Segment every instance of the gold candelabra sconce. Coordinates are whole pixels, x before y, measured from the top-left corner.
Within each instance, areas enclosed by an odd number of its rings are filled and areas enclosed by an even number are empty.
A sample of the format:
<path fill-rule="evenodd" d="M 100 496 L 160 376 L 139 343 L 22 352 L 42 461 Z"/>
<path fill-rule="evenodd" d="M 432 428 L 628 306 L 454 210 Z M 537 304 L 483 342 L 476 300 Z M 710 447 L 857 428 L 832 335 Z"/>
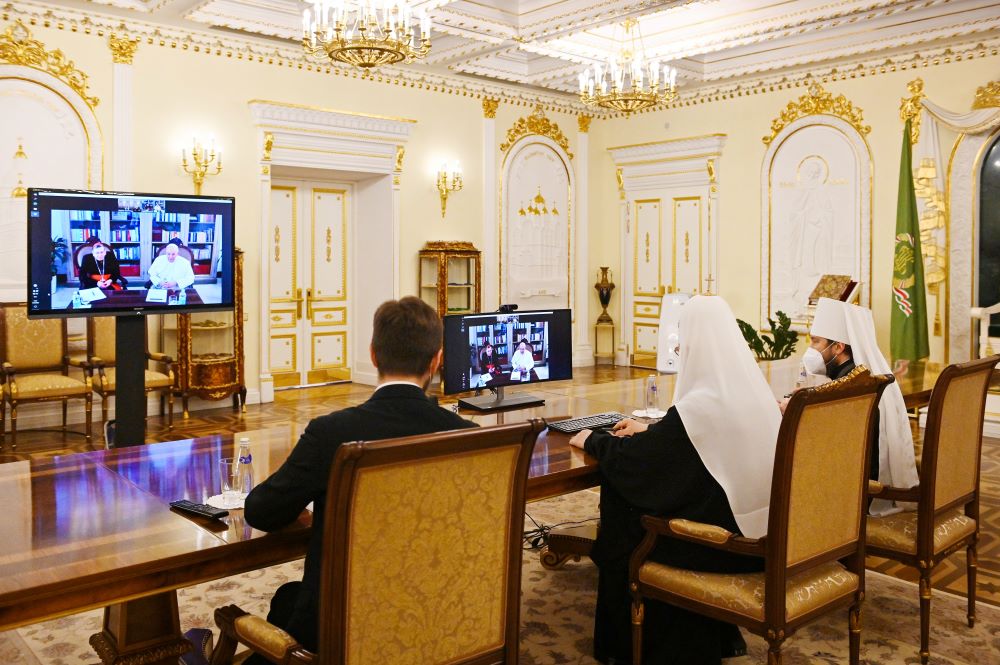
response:
<path fill-rule="evenodd" d="M 440 197 L 442 218 L 445 218 L 447 200 L 450 194 L 455 193 L 462 190 L 464 184 L 463 181 L 461 168 L 458 163 L 453 163 L 450 168 L 444 163 L 437 172 L 436 185 Z"/>
<path fill-rule="evenodd" d="M 27 198 L 27 190 L 24 186 L 23 181 L 24 164 L 27 160 L 27 155 L 23 147 L 23 139 L 18 138 L 18 146 L 13 156 L 15 163 L 15 169 L 18 173 L 18 182 L 11 192 L 11 198 Z"/>
<path fill-rule="evenodd" d="M 200 195 L 206 176 L 211 175 L 218 175 L 222 169 L 222 148 L 216 149 L 214 138 L 209 140 L 207 148 L 198 137 L 192 137 L 191 156 L 191 161 L 188 160 L 188 152 L 187 148 L 182 148 L 182 168 L 185 173 L 192 176 L 196 195 Z M 214 171 L 211 170 L 214 165 Z"/>

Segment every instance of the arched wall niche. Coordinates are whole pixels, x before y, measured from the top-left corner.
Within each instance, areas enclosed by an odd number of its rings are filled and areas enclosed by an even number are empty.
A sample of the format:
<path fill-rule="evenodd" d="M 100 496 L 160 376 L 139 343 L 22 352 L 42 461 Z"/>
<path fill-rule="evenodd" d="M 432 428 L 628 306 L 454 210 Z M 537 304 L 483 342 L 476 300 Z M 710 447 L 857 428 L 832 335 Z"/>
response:
<path fill-rule="evenodd" d="M 42 43 L 33 39 L 29 30 L 19 21 L 9 26 L 0 36 L 0 233 L 6 240 L 0 247 L 0 265 L 6 266 L 0 277 L 0 300 L 19 301 L 25 299 L 26 259 L 23 249 L 26 244 L 26 200 L 21 189 L 27 187 L 88 188 L 103 189 L 103 136 L 93 108 L 99 100 L 87 95 L 87 75 L 80 71 L 58 50 L 48 51 Z"/>
<path fill-rule="evenodd" d="M 772 135 L 763 139 L 768 148 L 762 161 L 761 180 L 761 327 L 780 310 L 788 314 L 797 330 L 806 330 L 809 324 L 808 298 L 823 274 L 849 274 L 860 286 L 860 304 L 870 307 L 872 270 L 871 236 L 873 165 L 870 149 L 864 136 L 871 128 L 863 125 L 862 112 L 841 95 L 834 97 L 815 83 L 807 94 L 792 102 L 772 124 Z"/>

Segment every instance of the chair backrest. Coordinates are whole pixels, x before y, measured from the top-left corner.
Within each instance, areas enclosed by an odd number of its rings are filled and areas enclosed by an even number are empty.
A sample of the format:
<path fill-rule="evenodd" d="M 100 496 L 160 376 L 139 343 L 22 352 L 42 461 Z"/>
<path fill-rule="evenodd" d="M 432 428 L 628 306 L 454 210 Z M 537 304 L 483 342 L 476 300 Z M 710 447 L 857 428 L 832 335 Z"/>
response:
<path fill-rule="evenodd" d="M 867 483 L 875 412 L 882 390 L 895 379 L 891 376 L 876 376 L 861 365 L 845 377 L 825 385 L 796 392 L 789 401 L 778 434 L 772 483 L 767 542 L 768 598 L 781 605 L 780 621 L 784 614 L 784 581 L 787 576 L 804 569 L 857 553 L 864 543 L 864 520 L 867 510 Z"/>
<path fill-rule="evenodd" d="M 108 365 L 113 365 L 116 361 L 116 317 L 106 316 L 89 317 L 87 321 L 87 358 L 98 357 Z"/>
<path fill-rule="evenodd" d="M 27 318 L 27 307 L 23 304 L 16 304 L 0 304 L 0 360 L 11 363 L 17 371 L 32 371 L 60 370 L 64 368 L 64 358 L 66 354 L 66 319 L 50 319 L 32 320 Z"/>
<path fill-rule="evenodd" d="M 971 502 L 978 503 L 981 449 L 986 395 L 994 368 L 1000 360 L 1000 354 L 986 358 L 947 366 L 939 376 L 933 389 L 928 411 L 921 462 L 921 480 L 920 515 L 921 521 L 927 520 L 929 527 L 934 521 L 934 514 Z"/>
<path fill-rule="evenodd" d="M 182 245 L 177 245 L 178 249 L 178 255 L 192 263 L 193 263 L 193 252 L 189 247 Z M 158 251 L 156 255 L 158 257 L 164 254 L 167 248 L 167 244 L 164 244 Z"/>
<path fill-rule="evenodd" d="M 530 423 L 464 430 L 381 441 L 344 444 L 337 452 L 328 485 L 319 620 L 319 664 L 391 663 L 405 653 L 407 662 L 456 664 L 478 662 L 517 663 L 522 530 L 527 472 L 536 437 L 544 425 L 536 419 Z"/>

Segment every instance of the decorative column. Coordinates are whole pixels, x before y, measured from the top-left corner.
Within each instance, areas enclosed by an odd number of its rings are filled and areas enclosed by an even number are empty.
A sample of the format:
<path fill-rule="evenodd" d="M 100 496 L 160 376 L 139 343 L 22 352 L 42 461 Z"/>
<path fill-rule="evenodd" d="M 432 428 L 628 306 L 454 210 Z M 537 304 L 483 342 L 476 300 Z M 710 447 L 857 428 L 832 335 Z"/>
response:
<path fill-rule="evenodd" d="M 393 234 L 392 243 L 394 256 L 393 299 L 399 299 L 401 291 L 400 281 L 401 277 L 400 235 L 401 231 L 401 178 L 405 149 L 404 145 L 397 145 L 392 177 L 392 195 L 393 199 L 392 214 Z"/>
<path fill-rule="evenodd" d="M 615 170 L 619 199 L 620 241 L 619 245 L 620 255 L 619 265 L 621 266 L 619 273 L 619 327 L 618 342 L 615 351 L 615 364 L 624 366 L 630 364 L 627 332 L 632 330 L 631 312 L 628 308 L 629 303 L 628 266 L 629 246 L 631 242 L 630 208 L 625 189 L 623 171 L 622 167 Z"/>
<path fill-rule="evenodd" d="M 133 169 L 133 127 L 134 123 L 133 86 L 133 59 L 139 43 L 137 39 L 131 39 L 111 34 L 108 43 L 113 57 L 112 148 L 112 186 L 121 191 L 131 191 L 133 187 L 132 177 Z"/>
<path fill-rule="evenodd" d="M 590 284 L 589 241 L 588 213 L 589 209 L 589 127 L 593 117 L 582 114 L 577 116 L 578 124 L 576 163 L 576 229 L 574 234 L 575 242 L 576 270 L 574 302 L 574 337 L 576 341 L 573 357 L 573 366 L 588 366 L 594 364 L 593 349 L 590 338 L 594 330 L 589 314 L 589 303 L 593 295 Z"/>
<path fill-rule="evenodd" d="M 497 151 L 495 129 L 495 119 L 500 99 L 484 98 L 482 102 L 483 114 L 483 199 L 482 280 L 482 310 L 486 312 L 497 311 L 499 304 L 498 200 L 497 185 Z"/>
<path fill-rule="evenodd" d="M 271 336 L 270 315 L 270 266 L 267 257 L 271 239 L 269 235 L 270 224 L 260 223 L 259 252 L 264 257 L 259 263 L 259 335 L 258 339 L 259 355 L 259 390 L 261 403 L 269 403 L 274 401 L 274 384 L 270 369 L 270 342 Z M 259 174 L 260 208 L 260 220 L 271 220 L 271 155 L 274 143 L 274 135 L 270 132 L 263 132 L 262 137 L 263 147 Z"/>

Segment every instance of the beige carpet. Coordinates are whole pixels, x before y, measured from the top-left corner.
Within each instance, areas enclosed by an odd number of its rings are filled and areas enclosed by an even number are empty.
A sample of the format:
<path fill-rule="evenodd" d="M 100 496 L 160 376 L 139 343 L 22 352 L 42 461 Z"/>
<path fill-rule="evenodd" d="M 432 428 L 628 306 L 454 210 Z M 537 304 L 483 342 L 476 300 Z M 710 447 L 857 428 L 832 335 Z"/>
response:
<path fill-rule="evenodd" d="M 590 654 L 596 568 L 588 561 L 568 565 L 564 570 L 553 572 L 542 569 L 534 552 L 524 553 L 521 644 L 521 663 L 526 665 L 595 664 Z M 919 662 L 917 651 L 919 624 L 916 586 L 876 573 L 868 573 L 868 597 L 863 618 L 862 660 L 869 665 L 908 665 Z M 1000 609 L 980 603 L 976 628 L 969 629 L 965 621 L 965 599 L 936 592 L 932 604 L 931 665 L 1000 665 Z M 90 635 L 100 629 L 101 612 L 89 612 L 0 634 L 0 665 L 89 665 L 99 662 L 87 642 Z M 283 582 L 301 576 L 301 561 L 185 589 L 179 592 L 183 628 L 212 626 L 211 613 L 215 607 L 234 602 L 251 612 L 265 614 L 271 591 Z M 847 663 L 847 624 L 846 611 L 800 630 L 786 642 L 786 665 Z M 528 513 L 537 520 L 548 524 L 596 516 L 597 493 L 587 491 L 529 505 Z M 727 661 L 727 665 L 744 665 L 766 662 L 764 641 L 749 635 L 750 656 Z"/>

